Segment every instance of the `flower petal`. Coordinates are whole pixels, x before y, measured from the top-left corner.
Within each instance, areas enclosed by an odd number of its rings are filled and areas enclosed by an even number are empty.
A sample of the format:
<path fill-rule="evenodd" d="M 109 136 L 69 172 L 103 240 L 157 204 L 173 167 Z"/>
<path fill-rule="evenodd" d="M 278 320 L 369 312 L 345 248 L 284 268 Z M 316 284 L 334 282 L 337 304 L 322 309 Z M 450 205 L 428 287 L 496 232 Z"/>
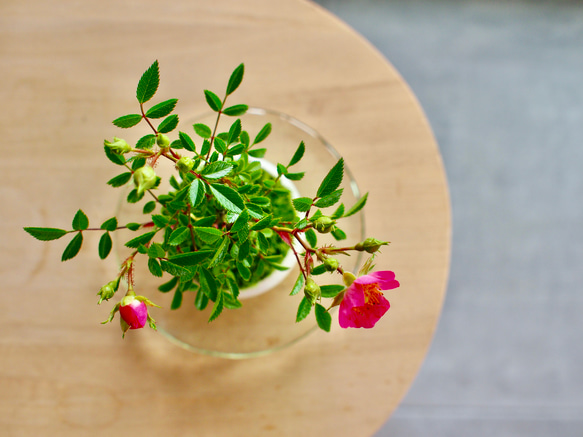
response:
<path fill-rule="evenodd" d="M 374 277 L 379 286 L 381 290 L 388 290 L 400 287 L 399 281 L 395 280 L 395 273 L 391 271 L 379 271 L 377 272 L 373 272 L 368 275 Z"/>

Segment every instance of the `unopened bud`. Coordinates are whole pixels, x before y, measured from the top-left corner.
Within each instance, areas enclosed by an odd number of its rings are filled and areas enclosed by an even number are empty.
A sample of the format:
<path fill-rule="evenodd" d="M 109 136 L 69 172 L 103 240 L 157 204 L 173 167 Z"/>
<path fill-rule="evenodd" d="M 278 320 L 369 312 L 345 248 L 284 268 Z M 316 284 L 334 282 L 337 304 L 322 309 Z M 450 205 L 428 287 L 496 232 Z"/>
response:
<path fill-rule="evenodd" d="M 143 193 L 147 190 L 154 187 L 157 182 L 157 176 L 153 168 L 149 165 L 145 165 L 134 172 L 133 179 L 139 195 Z"/>
<path fill-rule="evenodd" d="M 326 258 L 323 263 L 326 270 L 330 272 L 336 271 L 339 267 L 339 263 L 337 259 L 333 258 Z"/>
<path fill-rule="evenodd" d="M 118 282 L 114 280 L 101 287 L 100 291 L 96 294 L 101 297 L 100 298 L 98 304 L 100 304 L 104 300 L 109 300 L 115 294 L 117 283 Z"/>
<path fill-rule="evenodd" d="M 314 227 L 318 232 L 323 233 L 327 233 L 331 231 L 334 227 L 336 221 L 327 216 L 322 216 L 317 219 L 314 223 Z"/>
<path fill-rule="evenodd" d="M 379 250 L 381 246 L 389 244 L 387 242 L 381 241 L 374 238 L 368 238 L 362 242 L 355 245 L 355 250 L 360 251 L 365 251 L 372 254 Z"/>
<path fill-rule="evenodd" d="M 112 143 L 104 139 L 104 144 L 113 154 L 121 155 L 131 151 L 132 147 L 124 140 L 116 137 L 114 137 Z"/>
<path fill-rule="evenodd" d="M 189 172 L 194 166 L 194 162 L 191 158 L 184 156 L 182 156 L 176 163 L 176 168 L 181 172 Z"/>
<path fill-rule="evenodd" d="M 156 141 L 158 146 L 161 148 L 166 148 L 170 145 L 170 141 L 168 137 L 164 134 L 160 133 L 158 133 Z"/>
<path fill-rule="evenodd" d="M 313 304 L 314 304 L 317 299 L 320 298 L 321 294 L 321 290 L 319 286 L 312 278 L 308 278 L 306 281 L 304 290 L 304 294 L 307 299 Z"/>

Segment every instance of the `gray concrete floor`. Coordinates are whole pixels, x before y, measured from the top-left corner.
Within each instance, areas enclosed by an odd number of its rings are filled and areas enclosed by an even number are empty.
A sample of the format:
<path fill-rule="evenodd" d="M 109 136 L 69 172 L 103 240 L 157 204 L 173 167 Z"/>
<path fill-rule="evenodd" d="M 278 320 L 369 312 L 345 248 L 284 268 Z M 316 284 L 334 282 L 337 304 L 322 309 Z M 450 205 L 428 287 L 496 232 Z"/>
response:
<path fill-rule="evenodd" d="M 395 65 L 420 100 L 439 142 L 450 184 L 454 227 L 451 277 L 443 312 L 430 352 L 409 394 L 377 436 L 583 436 L 583 265 L 583 14 L 583 3 L 572 1 L 432 1 L 316 0 L 366 37 Z"/>

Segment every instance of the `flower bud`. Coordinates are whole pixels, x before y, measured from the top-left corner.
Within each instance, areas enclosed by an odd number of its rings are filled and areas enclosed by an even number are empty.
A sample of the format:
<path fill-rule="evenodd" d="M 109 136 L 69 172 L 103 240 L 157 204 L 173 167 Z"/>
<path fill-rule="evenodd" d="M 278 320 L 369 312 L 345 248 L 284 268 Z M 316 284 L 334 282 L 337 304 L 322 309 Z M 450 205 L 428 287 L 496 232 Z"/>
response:
<path fill-rule="evenodd" d="M 355 250 L 360 251 L 365 251 L 372 254 L 379 250 L 381 246 L 389 244 L 385 242 L 372 238 L 368 238 L 362 242 L 355 245 Z"/>
<path fill-rule="evenodd" d="M 145 165 L 134 172 L 133 179 L 139 195 L 143 194 L 147 190 L 155 186 L 157 182 L 157 176 L 153 168 L 149 165 Z"/>
<path fill-rule="evenodd" d="M 339 266 L 339 263 L 337 259 L 333 258 L 326 258 L 323 263 L 325 268 L 328 272 L 332 272 L 337 270 Z"/>
<path fill-rule="evenodd" d="M 306 281 L 304 290 L 304 294 L 307 299 L 313 304 L 314 304 L 317 299 L 320 298 L 321 294 L 321 290 L 319 286 L 312 278 L 308 278 Z"/>
<path fill-rule="evenodd" d="M 131 151 L 132 147 L 124 140 L 116 137 L 114 137 L 112 143 L 104 139 L 104 145 L 113 153 L 119 155 L 124 154 Z"/>
<path fill-rule="evenodd" d="M 164 134 L 160 133 L 158 133 L 156 141 L 158 146 L 161 148 L 166 148 L 170 145 L 170 141 L 168 137 Z"/>
<path fill-rule="evenodd" d="M 98 304 L 100 304 L 104 300 L 109 300 L 114 295 L 116 290 L 117 282 L 118 281 L 114 280 L 101 287 L 100 291 L 96 294 L 101 297 L 100 298 Z"/>
<path fill-rule="evenodd" d="M 120 320 L 124 333 L 128 329 L 139 329 L 144 327 L 148 318 L 148 312 L 146 303 L 138 299 L 133 295 L 127 295 L 121 300 L 119 309 L 120 315 Z"/>
<path fill-rule="evenodd" d="M 194 162 L 191 158 L 184 156 L 182 156 L 176 163 L 176 168 L 181 172 L 189 172 L 194 166 Z"/>
<path fill-rule="evenodd" d="M 318 232 L 322 233 L 326 233 L 330 232 L 333 228 L 336 222 L 334 220 L 327 216 L 320 216 L 314 223 L 314 227 Z"/>

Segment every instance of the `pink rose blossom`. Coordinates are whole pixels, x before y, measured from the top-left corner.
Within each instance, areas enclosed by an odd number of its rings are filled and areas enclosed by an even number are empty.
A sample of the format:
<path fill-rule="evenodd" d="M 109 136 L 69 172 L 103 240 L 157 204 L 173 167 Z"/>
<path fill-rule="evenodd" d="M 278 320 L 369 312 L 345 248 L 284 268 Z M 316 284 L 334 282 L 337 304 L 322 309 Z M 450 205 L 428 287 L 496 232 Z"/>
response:
<path fill-rule="evenodd" d="M 148 311 L 146 305 L 146 303 L 137 299 L 133 296 L 125 296 L 122 300 L 120 304 L 119 310 L 121 318 L 126 322 L 130 329 L 139 329 L 144 327 L 148 318 Z"/>
<path fill-rule="evenodd" d="M 390 271 L 379 271 L 358 277 L 354 281 L 346 290 L 339 309 L 339 323 L 342 328 L 354 327 L 355 328 L 372 328 L 376 323 L 390 308 L 390 304 L 381 291 L 393 289 L 399 287 L 399 282 L 395 280 L 395 274 Z"/>

